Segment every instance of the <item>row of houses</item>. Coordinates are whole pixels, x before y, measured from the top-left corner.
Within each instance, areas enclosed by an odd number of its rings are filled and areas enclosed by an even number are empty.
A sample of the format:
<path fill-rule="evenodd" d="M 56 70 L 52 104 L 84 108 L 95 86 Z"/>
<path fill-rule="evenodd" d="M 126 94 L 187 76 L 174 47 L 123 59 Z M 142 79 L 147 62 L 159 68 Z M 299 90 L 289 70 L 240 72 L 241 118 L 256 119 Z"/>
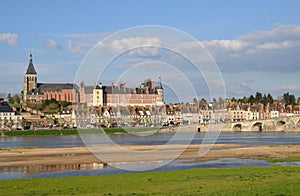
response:
<path fill-rule="evenodd" d="M 200 110 L 200 114 L 199 116 L 201 124 L 205 124 L 215 120 L 220 121 L 228 122 L 249 121 L 259 120 L 266 119 L 274 119 L 278 118 L 291 117 L 299 114 L 299 109 L 297 105 L 294 109 L 291 109 L 291 106 L 287 106 L 274 104 L 275 105 L 268 104 L 265 106 L 262 104 L 252 104 L 254 105 L 246 104 L 238 104 L 236 103 L 233 105 L 228 104 L 224 109 L 210 109 Z M 216 114 L 219 114 L 219 117 L 216 117 Z"/>
<path fill-rule="evenodd" d="M 228 104 L 226 108 L 201 107 L 197 104 L 170 104 L 158 106 L 110 106 L 100 106 L 72 105 L 65 108 L 59 113 L 47 116 L 37 115 L 38 114 L 33 115 L 27 112 L 22 113 L 22 115 L 10 108 L 8 104 L 2 100 L 0 104 L 0 128 L 7 128 L 16 129 L 33 126 L 38 127 L 51 127 L 58 126 L 62 128 L 80 127 L 82 128 L 100 126 L 105 126 L 107 127 L 119 125 L 126 126 L 146 126 L 168 124 L 172 125 L 181 124 L 203 124 L 223 122 L 228 122 L 249 121 L 263 119 L 272 119 L 284 117 L 290 117 L 299 114 L 297 107 L 292 112 L 289 107 L 284 107 L 281 105 L 267 105 L 266 107 L 260 104 L 253 105 L 247 104 L 238 104 L 236 103 L 232 105 Z"/>

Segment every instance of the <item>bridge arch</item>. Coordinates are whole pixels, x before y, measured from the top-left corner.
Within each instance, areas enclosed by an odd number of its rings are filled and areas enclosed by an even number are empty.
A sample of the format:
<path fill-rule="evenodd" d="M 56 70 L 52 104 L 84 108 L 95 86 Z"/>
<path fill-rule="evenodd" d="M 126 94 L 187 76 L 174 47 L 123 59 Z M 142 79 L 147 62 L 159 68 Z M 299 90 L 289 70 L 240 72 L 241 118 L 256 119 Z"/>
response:
<path fill-rule="evenodd" d="M 277 124 L 277 125 L 282 126 L 286 124 L 286 121 L 282 120 L 279 120 Z"/>
<path fill-rule="evenodd" d="M 236 124 L 234 124 L 232 130 L 235 131 L 241 131 L 242 129 L 242 124 L 238 123 Z"/>
<path fill-rule="evenodd" d="M 300 119 L 298 119 L 298 120 L 295 124 L 296 129 L 297 128 L 300 128 Z"/>
<path fill-rule="evenodd" d="M 251 129 L 251 131 L 255 131 L 260 132 L 263 130 L 263 123 L 261 122 L 254 122 L 256 123 L 252 124 Z"/>

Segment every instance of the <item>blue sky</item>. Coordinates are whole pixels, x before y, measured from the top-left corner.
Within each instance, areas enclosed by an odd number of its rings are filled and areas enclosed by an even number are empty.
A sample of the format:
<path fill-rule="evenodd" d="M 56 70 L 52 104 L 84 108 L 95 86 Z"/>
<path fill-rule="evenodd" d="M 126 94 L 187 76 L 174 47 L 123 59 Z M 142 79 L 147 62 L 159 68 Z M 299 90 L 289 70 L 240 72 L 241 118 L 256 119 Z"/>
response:
<path fill-rule="evenodd" d="M 228 97 L 234 96 L 239 97 L 252 94 L 258 91 L 265 93 L 271 92 L 275 97 L 288 91 L 300 97 L 300 54 L 300 18 L 299 11 L 300 3 L 296 1 L 178 1 L 69 1 L 13 1 L 1 1 L 0 14 L 1 21 L 0 34 L 0 92 L 13 93 L 22 91 L 23 77 L 28 64 L 29 53 L 33 53 L 35 66 L 38 72 L 38 81 L 43 82 L 72 82 L 82 59 L 92 46 L 110 34 L 126 28 L 142 25 L 162 25 L 176 28 L 191 35 L 203 43 L 214 58 L 220 69 L 224 78 Z"/>

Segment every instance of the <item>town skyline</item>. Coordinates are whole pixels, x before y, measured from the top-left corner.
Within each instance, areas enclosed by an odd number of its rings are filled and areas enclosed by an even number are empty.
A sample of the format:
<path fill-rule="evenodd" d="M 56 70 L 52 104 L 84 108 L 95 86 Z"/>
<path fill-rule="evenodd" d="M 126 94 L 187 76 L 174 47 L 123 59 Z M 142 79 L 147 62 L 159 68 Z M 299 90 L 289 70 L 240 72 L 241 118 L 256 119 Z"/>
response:
<path fill-rule="evenodd" d="M 257 92 L 270 93 L 275 97 L 281 96 L 284 92 L 289 92 L 297 97 L 300 96 L 299 78 L 300 62 L 298 53 L 300 45 L 300 22 L 297 11 L 298 2 L 288 2 L 284 3 L 274 2 L 253 2 L 241 5 L 237 1 L 223 2 L 202 2 L 190 1 L 184 4 L 172 2 L 172 8 L 169 7 L 170 2 L 159 2 L 159 6 L 152 2 L 140 3 L 136 1 L 132 1 L 125 5 L 115 2 L 97 2 L 93 1 L 88 4 L 81 2 L 72 5 L 72 10 L 67 2 L 39 2 L 31 1 L 15 3 L 11 2 L 5 2 L 0 16 L 6 19 L 0 33 L 0 93 L 18 93 L 22 90 L 23 76 L 26 70 L 28 61 L 28 54 L 33 53 L 40 82 L 73 82 L 77 70 L 82 60 L 87 53 L 97 42 L 110 35 L 123 29 L 141 25 L 154 24 L 173 27 L 186 32 L 201 42 L 211 54 L 219 67 L 225 82 L 227 98 L 235 97 L 240 98 Z M 83 4 L 90 8 L 89 14 L 77 15 L 80 11 L 84 13 Z M 208 97 L 207 92 L 198 92 L 198 97 Z M 117 78 L 113 78 L 103 82 L 109 84 Z M 112 13 L 117 12 L 124 17 L 118 17 Z M 27 10 L 30 10 L 36 14 L 26 14 Z M 56 10 L 55 16 L 50 14 L 51 10 Z M 209 8 L 214 11 L 207 12 L 205 8 Z M 195 84 L 200 90 L 202 86 Z M 218 17 L 213 14 L 219 12 Z M 109 16 L 109 23 L 105 22 Z"/>

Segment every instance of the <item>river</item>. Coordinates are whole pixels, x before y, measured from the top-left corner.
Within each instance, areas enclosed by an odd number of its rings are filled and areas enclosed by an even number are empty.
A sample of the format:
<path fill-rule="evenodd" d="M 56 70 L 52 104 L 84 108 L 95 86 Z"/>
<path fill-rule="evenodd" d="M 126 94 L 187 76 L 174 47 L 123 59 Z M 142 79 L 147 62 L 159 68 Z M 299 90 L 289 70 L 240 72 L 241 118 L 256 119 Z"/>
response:
<path fill-rule="evenodd" d="M 249 146 L 262 145 L 284 145 L 295 144 L 300 145 L 300 133 L 284 132 L 221 132 L 216 142 L 218 144 L 233 144 Z M 56 148 L 81 147 L 85 145 L 80 136 L 76 135 L 77 136 L 37 136 L 15 137 L 0 137 L 0 148 L 8 148 L 31 147 Z M 116 143 L 122 145 L 161 145 L 165 144 L 170 141 L 173 137 L 175 133 L 158 133 L 153 135 L 145 136 L 139 136 L 128 134 L 113 134 L 109 135 L 110 139 Z M 196 133 L 194 138 L 192 139 L 191 144 L 201 144 L 203 140 L 205 133 Z M 186 143 L 189 138 L 191 133 L 186 133 L 182 138 L 177 139 L 172 143 L 179 144 Z M 95 136 L 91 135 L 87 137 L 89 144 L 98 144 L 99 142 Z"/>
<path fill-rule="evenodd" d="M 88 176 L 116 174 L 133 173 L 132 172 L 106 166 L 102 168 L 96 167 L 97 168 L 86 167 L 83 169 L 78 165 L 63 165 L 63 168 L 69 168 L 60 171 L 52 168 L 61 167 L 57 165 L 48 165 L 50 166 L 38 167 L 28 166 L 28 168 L 24 167 L 9 167 L 1 168 L 2 172 L 0 172 L 0 180 L 34 178 L 44 178 L 74 176 Z M 246 146 L 269 145 L 300 145 L 300 133 L 274 132 L 221 132 L 215 144 L 234 144 Z M 47 148 L 57 148 L 80 147 L 85 145 L 80 136 L 50 136 L 4 137 L 0 138 L 0 148 L 38 147 Z M 197 168 L 224 168 L 250 166 L 270 166 L 272 164 L 262 160 L 225 158 L 211 161 L 199 162 L 193 162 L 193 160 L 176 160 L 167 165 L 158 168 L 152 171 L 160 171 L 183 170 Z M 172 133 L 160 133 L 142 137 L 128 134 L 113 134 L 108 136 L 116 143 L 122 145 L 153 145 L 166 144 L 173 138 L 174 134 Z M 206 133 L 199 133 L 197 132 L 191 142 L 191 144 L 201 144 Z M 182 137 L 172 142 L 181 144 L 186 142 L 192 133 L 187 133 Z M 93 135 L 88 136 L 89 141 L 89 145 L 100 143 Z M 300 166 L 300 162 L 294 162 L 290 163 L 280 163 L 283 164 L 290 164 Z"/>

